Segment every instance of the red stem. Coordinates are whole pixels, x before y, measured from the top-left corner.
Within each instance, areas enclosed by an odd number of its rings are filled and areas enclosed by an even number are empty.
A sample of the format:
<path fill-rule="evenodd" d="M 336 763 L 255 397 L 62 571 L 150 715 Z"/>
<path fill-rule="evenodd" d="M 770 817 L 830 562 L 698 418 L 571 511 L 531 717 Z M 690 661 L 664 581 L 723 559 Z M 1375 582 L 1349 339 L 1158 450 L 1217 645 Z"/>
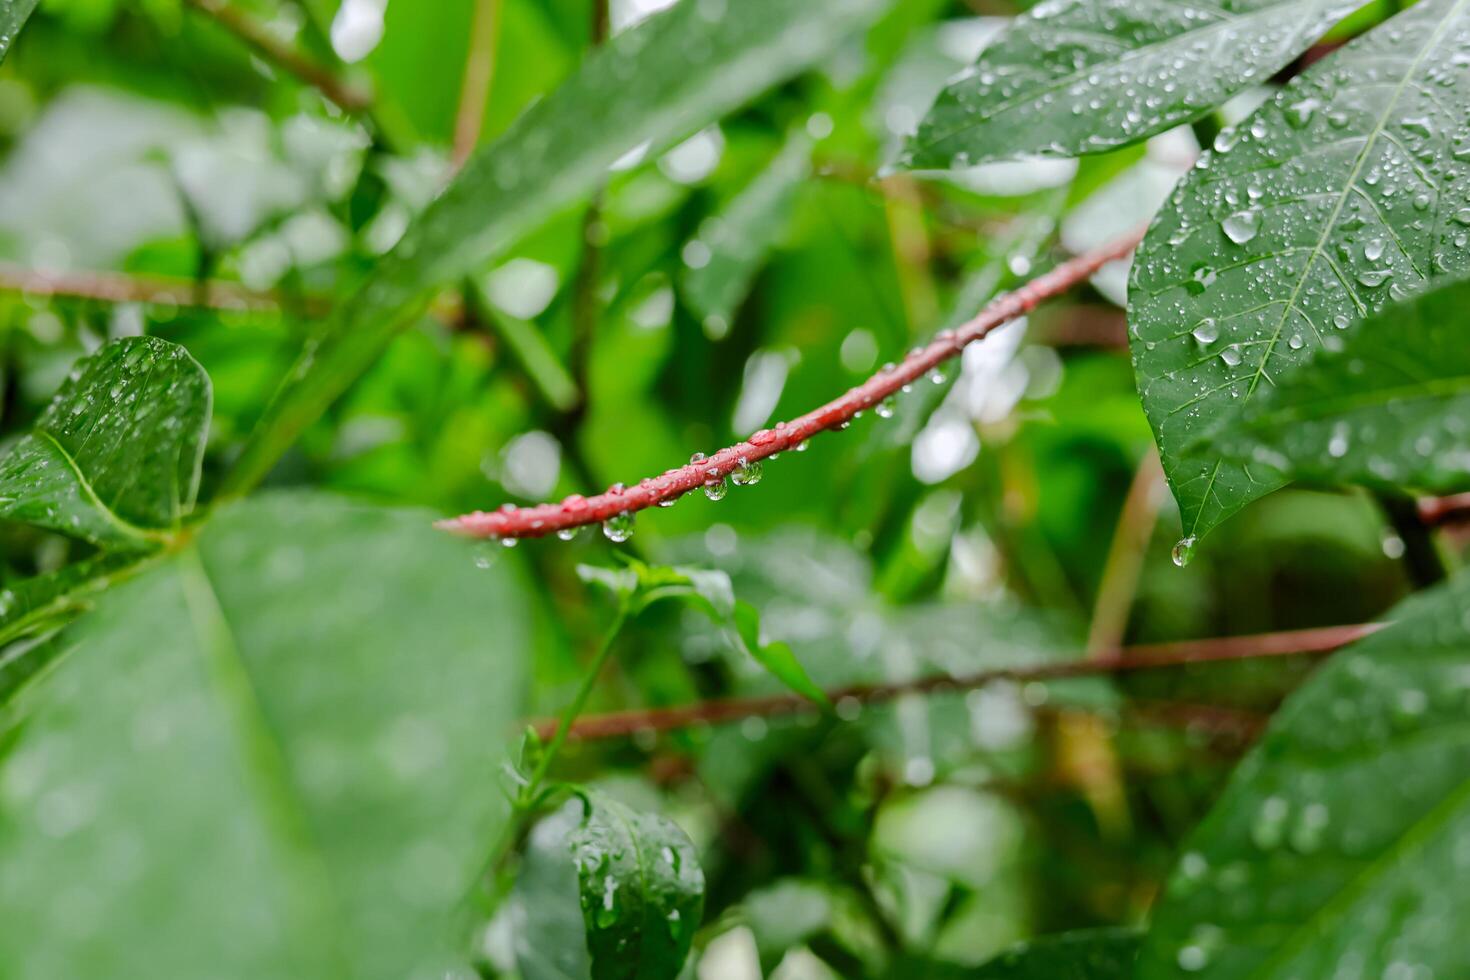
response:
<path fill-rule="evenodd" d="M 1245 636 L 1117 648 L 1100 656 L 1025 667 L 994 669 L 959 677 L 943 675 L 896 683 L 854 685 L 827 692 L 833 704 L 849 699 L 868 704 L 886 702 L 908 693 L 934 693 L 975 689 L 997 680 L 1042 681 L 1227 661 L 1327 653 L 1347 645 L 1380 628 L 1379 624 L 1363 624 Z M 818 710 L 811 701 L 796 695 L 785 694 L 760 697 L 720 699 L 673 707 L 634 710 L 585 716 L 573 723 L 568 737 L 585 740 L 627 736 L 642 732 L 660 732 L 707 724 L 729 723 L 751 717 L 775 717 Z M 557 726 L 557 719 L 539 719 L 530 723 L 545 738 Z"/>
<path fill-rule="evenodd" d="M 842 427 L 860 412 L 874 406 L 923 378 L 926 374 L 996 328 L 1029 312 L 1043 301 L 1068 290 L 1108 263 L 1130 254 L 1143 235 L 1141 229 L 1093 251 L 1077 256 L 1012 292 L 999 297 L 957 330 L 943 332 L 926 346 L 917 349 L 895 367 L 883 370 L 834 400 L 798 418 L 755 433 L 750 439 L 631 487 L 615 485 L 596 497 L 570 496 L 560 502 L 520 508 L 507 505 L 496 512 L 478 512 L 439 522 L 436 526 L 466 536 L 488 538 L 540 537 L 553 532 L 599 523 L 616 516 L 639 511 L 724 479 L 745 465 L 794 448 L 820 432 Z"/>

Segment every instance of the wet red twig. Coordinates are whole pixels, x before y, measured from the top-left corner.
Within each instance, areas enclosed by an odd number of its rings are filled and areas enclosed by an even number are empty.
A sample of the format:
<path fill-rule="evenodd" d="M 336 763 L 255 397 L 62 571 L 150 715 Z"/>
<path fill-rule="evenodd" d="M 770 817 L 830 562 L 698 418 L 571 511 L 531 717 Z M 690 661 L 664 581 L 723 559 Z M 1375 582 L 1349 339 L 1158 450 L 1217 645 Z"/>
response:
<path fill-rule="evenodd" d="M 829 699 L 840 708 L 843 703 L 878 704 L 909 694 L 929 694 L 971 690 L 1001 679 L 1018 682 L 1044 681 L 1221 662 L 1320 654 L 1334 651 L 1380 628 L 1378 624 L 1359 624 L 1265 634 L 1126 647 L 1088 659 L 1076 659 L 1023 667 L 994 669 L 963 676 L 937 676 L 896 683 L 854 685 L 827 692 Z M 583 740 L 612 738 L 734 722 L 754 717 L 769 718 L 816 712 L 818 706 L 797 695 L 783 694 L 760 697 L 719 699 L 674 707 L 646 709 L 582 716 L 570 727 L 570 737 Z M 539 719 L 529 723 L 545 738 L 556 727 L 557 719 Z"/>
<path fill-rule="evenodd" d="M 1425 498 L 1420 499 L 1417 504 L 1419 518 L 1427 526 L 1437 526 L 1470 522 L 1470 492 L 1450 496 Z"/>
<path fill-rule="evenodd" d="M 499 511 L 474 513 L 437 523 L 439 528 L 468 536 L 490 538 L 540 537 L 561 530 L 578 528 L 649 508 L 726 478 L 743 467 L 795 448 L 820 432 L 843 427 L 858 414 L 890 398 L 1001 325 L 1033 310 L 1038 304 L 1081 283 L 1101 267 L 1130 253 L 1143 235 L 1141 229 L 1093 251 L 1077 256 L 1012 292 L 1000 296 L 959 329 L 944 332 L 891 368 L 886 368 L 834 400 L 798 418 L 755 433 L 750 439 L 628 487 L 617 485 L 594 497 L 573 495 L 560 502 L 520 508 L 508 505 Z"/>

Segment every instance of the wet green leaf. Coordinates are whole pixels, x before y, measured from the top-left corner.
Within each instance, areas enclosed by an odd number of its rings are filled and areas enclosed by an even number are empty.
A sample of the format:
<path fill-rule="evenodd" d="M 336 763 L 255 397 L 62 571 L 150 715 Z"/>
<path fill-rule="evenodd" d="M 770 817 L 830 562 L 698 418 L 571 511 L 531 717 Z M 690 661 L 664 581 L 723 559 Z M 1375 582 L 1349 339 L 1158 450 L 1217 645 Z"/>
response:
<path fill-rule="evenodd" d="M 686 301 L 705 322 L 727 330 L 767 254 L 785 229 L 795 194 L 810 170 L 811 142 L 804 133 L 793 133 L 773 161 L 719 213 L 706 220 L 695 240 L 708 250 L 710 260 L 702 265 L 685 269 L 683 290 Z M 712 335 L 722 336 L 720 329 L 711 329 Z"/>
<path fill-rule="evenodd" d="M 520 708 L 528 635 L 524 599 L 503 567 L 477 571 L 468 546 L 429 531 L 425 514 L 356 506 L 325 497 L 280 494 L 234 506 L 216 515 L 191 545 L 100 597 L 95 609 L 62 634 L 65 650 L 48 673 L 15 699 L 0 786 L 0 943 L 15 977 L 406 977 L 437 962 L 451 940 L 452 915 L 482 867 L 509 807 L 492 774 Z"/>
<path fill-rule="evenodd" d="M 1181 4 L 1168 0 L 1066 0 L 1034 6 L 984 49 L 977 63 L 949 84 L 906 147 L 898 164 L 908 169 L 951 169 L 1030 154 L 1078 155 L 1113 150 L 1201 116 L 1248 85 L 1263 83 L 1359 3 L 1348 0 L 1261 0 Z"/>
<path fill-rule="evenodd" d="M 670 980 L 680 974 L 702 914 L 704 879 L 693 844 L 678 826 L 661 816 L 636 811 L 602 793 L 588 792 L 539 826 L 527 856 L 516 912 L 521 939 L 517 942 L 519 967 L 528 980 Z M 569 897 L 580 905 L 580 916 L 568 914 Z"/>
<path fill-rule="evenodd" d="M 1460 67 L 1470 53 L 1470 1 L 1427 0 L 1360 38 L 1298 77 L 1253 115 L 1215 142 L 1155 221 L 1137 255 L 1130 293 L 1130 337 L 1138 383 L 1189 537 L 1203 534 L 1250 501 L 1279 486 L 1279 478 L 1262 469 L 1187 451 L 1226 414 L 1254 400 L 1292 368 L 1338 342 L 1360 320 L 1417 291 L 1429 280 L 1470 267 L 1470 230 L 1461 218 L 1470 189 L 1470 77 Z"/>
<path fill-rule="evenodd" d="M 1470 950 L 1458 928 L 1470 915 L 1470 894 L 1463 882 L 1470 828 L 1470 638 L 1464 611 L 1470 603 L 1470 578 L 1464 578 L 1409 600 L 1388 617 L 1396 624 L 1337 654 L 1284 705 L 1258 747 L 1241 764 L 1215 808 L 1187 842 L 1155 915 L 1140 961 L 1140 980 L 1191 977 L 1212 980 L 1395 975 L 1406 969 L 1417 975 L 1446 977 L 1470 974 Z"/>
<path fill-rule="evenodd" d="M 209 378 L 183 348 L 156 338 L 138 337 L 115 341 L 81 362 L 32 429 L 0 461 L 0 518 L 26 522 L 117 548 L 144 548 L 168 537 L 194 506 L 211 403 Z"/>
<path fill-rule="evenodd" d="M 2 62 L 23 26 L 37 5 L 37 0 L 0 0 L 0 62 Z"/>
<path fill-rule="evenodd" d="M 1100 929 L 1065 933 L 1025 943 L 999 956 L 972 973 L 973 980 L 1132 980 L 1141 935 L 1128 929 Z"/>
<path fill-rule="evenodd" d="M 893 0 L 813 0 L 795 5 L 784 0 L 746 0 L 737 6 L 721 0 L 687 0 L 617 36 L 587 58 L 573 78 L 529 109 L 502 137 L 476 154 L 446 191 L 430 205 L 368 279 L 366 286 L 312 339 L 269 410 L 228 485 L 236 492 L 255 484 L 306 425 L 316 418 L 373 360 L 430 290 L 475 270 L 553 214 L 597 187 L 620 158 L 661 148 L 815 62 L 851 32 L 876 17 Z"/>
<path fill-rule="evenodd" d="M 1238 417 L 1229 419 L 1219 443 L 1219 452 L 1249 465 L 1263 467 L 1284 480 L 1301 479 L 1330 484 L 1354 483 L 1440 494 L 1470 490 L 1470 328 L 1470 284 L 1462 282 L 1446 286 L 1382 312 L 1344 339 L 1342 350 L 1326 352 L 1262 392 Z"/>

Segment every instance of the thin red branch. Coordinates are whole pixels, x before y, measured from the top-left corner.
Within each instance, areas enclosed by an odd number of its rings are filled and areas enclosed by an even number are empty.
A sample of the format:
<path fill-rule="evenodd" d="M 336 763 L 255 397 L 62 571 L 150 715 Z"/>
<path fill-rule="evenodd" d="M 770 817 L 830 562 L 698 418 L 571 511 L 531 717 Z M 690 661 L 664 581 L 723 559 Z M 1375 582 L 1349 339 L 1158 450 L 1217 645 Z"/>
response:
<path fill-rule="evenodd" d="M 881 371 L 836 399 L 796 419 L 755 433 L 750 439 L 628 487 L 616 484 L 604 493 L 591 497 L 573 495 L 560 502 L 520 508 L 509 505 L 495 512 L 477 512 L 438 523 L 439 528 L 472 537 L 495 538 L 539 537 L 558 531 L 599 523 L 619 515 L 635 513 L 724 479 L 742 467 L 795 448 L 820 432 L 842 428 L 858 414 L 890 398 L 998 327 L 1029 312 L 1043 301 L 1071 289 L 1108 263 L 1123 258 L 1133 250 L 1142 236 L 1141 230 L 1065 262 L 1013 292 L 998 297 L 971 320 L 956 330 L 943 332 L 927 345 L 914 351 L 898 365 Z"/>
<path fill-rule="evenodd" d="M 1470 520 L 1470 492 L 1442 497 L 1421 498 L 1417 503 L 1419 518 L 1427 526 L 1435 526 L 1462 523 Z"/>
<path fill-rule="evenodd" d="M 1087 659 L 1073 659 L 1025 667 L 992 669 L 965 676 L 936 676 L 898 683 L 853 685 L 828 692 L 829 700 L 838 705 L 850 699 L 864 705 L 886 702 L 903 695 L 953 692 L 974 689 L 998 680 L 1024 682 L 1053 680 L 1210 663 L 1328 653 L 1357 640 L 1380 628 L 1378 624 L 1360 624 L 1255 635 L 1125 647 Z M 753 717 L 769 718 L 817 711 L 813 702 L 795 695 L 782 694 L 760 697 L 720 699 L 680 706 L 626 711 L 580 717 L 570 728 L 570 737 L 584 740 L 611 738 L 733 722 Z M 556 719 L 540 719 L 530 723 L 545 737 L 556 727 Z"/>

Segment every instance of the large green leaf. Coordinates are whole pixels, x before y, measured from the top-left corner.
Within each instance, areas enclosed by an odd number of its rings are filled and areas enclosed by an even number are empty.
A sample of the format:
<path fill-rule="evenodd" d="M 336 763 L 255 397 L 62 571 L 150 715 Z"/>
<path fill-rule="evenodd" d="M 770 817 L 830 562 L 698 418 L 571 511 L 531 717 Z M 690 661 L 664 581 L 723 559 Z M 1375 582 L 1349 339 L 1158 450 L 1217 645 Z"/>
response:
<path fill-rule="evenodd" d="M 37 0 L 0 0 L 0 63 L 4 59 L 19 32 L 37 5 Z"/>
<path fill-rule="evenodd" d="M 1248 403 L 1291 369 L 1336 343 L 1355 323 L 1438 276 L 1470 267 L 1465 221 L 1470 219 L 1470 76 L 1461 67 L 1470 53 L 1470 1 L 1426 0 L 1311 68 L 1235 129 L 1226 132 L 1180 186 L 1137 252 L 1130 294 L 1130 337 L 1140 392 L 1160 446 L 1167 475 L 1183 513 L 1186 535 L 1203 534 L 1248 502 L 1280 484 L 1275 475 L 1210 456 L 1191 456 L 1186 452 L 1228 412 Z"/>
<path fill-rule="evenodd" d="M 1430 493 L 1450 493 L 1470 489 L 1470 283 L 1453 283 L 1383 312 L 1346 338 L 1341 351 L 1327 352 L 1260 393 L 1238 418 L 1231 418 L 1218 447 L 1222 454 L 1267 469 L 1282 479 L 1306 479 L 1314 482 L 1375 484 Z"/>
<path fill-rule="evenodd" d="M 1141 980 L 1190 976 L 1207 980 L 1470 975 L 1470 949 L 1459 929 L 1470 917 L 1470 891 L 1463 886 L 1470 859 L 1470 633 L 1464 612 L 1470 605 L 1470 578 L 1409 600 L 1392 617 L 1397 624 L 1338 654 L 1287 701 L 1260 744 L 1242 763 L 1216 807 L 1192 836 L 1166 889 L 1139 962 Z"/>
<path fill-rule="evenodd" d="M 1140 942 L 1139 934 L 1130 930 L 1116 929 L 1101 929 L 1066 933 L 1029 942 L 1005 953 L 973 972 L 973 980 L 1131 980 Z"/>
<path fill-rule="evenodd" d="M 499 140 L 480 151 L 374 271 L 365 287 L 311 340 L 231 477 L 229 488 L 238 492 L 259 480 L 294 438 L 365 369 L 430 290 L 476 269 L 563 207 L 595 188 L 619 159 L 642 148 L 658 149 L 818 60 L 855 29 L 874 18 L 894 0 L 810 0 L 796 5 L 785 0 L 685 0 L 619 35 L 588 57 L 576 75 L 525 113 Z"/>
<path fill-rule="evenodd" d="M 449 914 L 465 896 L 508 813 L 495 773 L 518 710 L 528 641 L 524 601 L 502 566 L 479 572 L 465 546 L 428 531 L 424 515 L 356 506 L 328 498 L 291 495 L 254 500 L 219 513 L 190 545 L 113 590 L 64 635 L 67 650 L 14 701 L 0 790 L 0 939 L 8 977 L 403 978 L 433 962 L 446 946 Z"/>
<path fill-rule="evenodd" d="M 1189 4 L 1168 0 L 1062 0 L 1032 7 L 985 49 L 976 64 L 949 84 L 906 147 L 898 164 L 910 169 L 950 169 L 1029 154 L 1074 155 L 1109 151 L 1201 116 L 1239 90 L 1268 79 L 1356 5 L 1359 0 L 1213 0 Z"/>
<path fill-rule="evenodd" d="M 0 517 L 34 524 L 118 548 L 148 547 L 170 536 L 195 504 L 212 393 L 207 375 L 182 347 L 155 338 L 138 337 L 115 341 L 81 362 L 29 433 L 0 460 Z"/>
<path fill-rule="evenodd" d="M 528 980 L 672 980 L 681 973 L 702 912 L 704 880 L 693 845 L 679 827 L 661 816 L 637 812 L 604 794 L 590 791 L 545 822 L 533 838 L 518 887 L 517 918 L 519 968 Z M 580 916 L 568 913 L 572 900 L 580 903 Z"/>

